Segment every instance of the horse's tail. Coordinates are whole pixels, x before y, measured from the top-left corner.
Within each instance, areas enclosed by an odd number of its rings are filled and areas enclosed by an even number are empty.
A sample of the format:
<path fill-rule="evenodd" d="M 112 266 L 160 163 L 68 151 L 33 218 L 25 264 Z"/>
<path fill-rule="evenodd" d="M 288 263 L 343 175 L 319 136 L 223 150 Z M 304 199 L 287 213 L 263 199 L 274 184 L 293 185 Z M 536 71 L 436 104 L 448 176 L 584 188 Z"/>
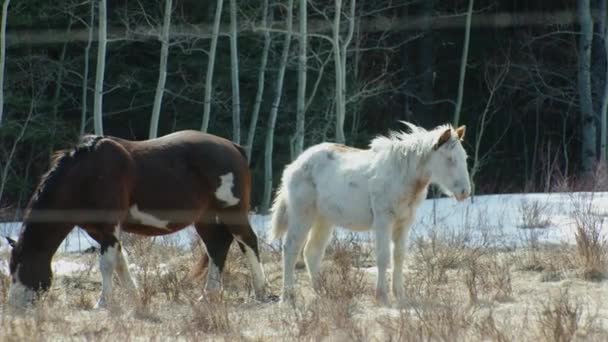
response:
<path fill-rule="evenodd" d="M 287 204 L 286 199 L 286 195 L 284 189 L 284 184 L 281 185 L 276 194 L 271 210 L 271 229 L 270 236 L 271 240 L 280 239 L 287 231 L 288 227 Z"/>

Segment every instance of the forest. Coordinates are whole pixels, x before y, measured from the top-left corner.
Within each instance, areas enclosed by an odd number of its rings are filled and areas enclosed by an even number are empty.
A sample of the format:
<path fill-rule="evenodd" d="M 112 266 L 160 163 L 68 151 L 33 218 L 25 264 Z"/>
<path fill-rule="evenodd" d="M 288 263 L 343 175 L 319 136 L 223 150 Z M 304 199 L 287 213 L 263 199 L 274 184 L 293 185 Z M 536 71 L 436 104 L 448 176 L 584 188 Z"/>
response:
<path fill-rule="evenodd" d="M 606 154 L 606 116 L 608 105 L 606 0 L 512 0 L 404 0 L 286 0 L 206 1 L 184 0 L 58 0 L 3 1 L 0 56 L 0 204 L 3 220 L 10 220 L 25 207 L 41 176 L 49 166 L 51 152 L 74 145 L 83 134 L 102 134 L 137 140 L 152 138 L 178 130 L 195 129 L 225 137 L 246 146 L 253 175 L 253 209 L 265 211 L 284 167 L 307 147 L 328 140 L 366 149 L 372 137 L 407 128 L 398 121 L 409 121 L 430 129 L 443 123 L 468 126 L 465 142 L 475 194 L 522 192 L 545 192 L 601 186 Z"/>

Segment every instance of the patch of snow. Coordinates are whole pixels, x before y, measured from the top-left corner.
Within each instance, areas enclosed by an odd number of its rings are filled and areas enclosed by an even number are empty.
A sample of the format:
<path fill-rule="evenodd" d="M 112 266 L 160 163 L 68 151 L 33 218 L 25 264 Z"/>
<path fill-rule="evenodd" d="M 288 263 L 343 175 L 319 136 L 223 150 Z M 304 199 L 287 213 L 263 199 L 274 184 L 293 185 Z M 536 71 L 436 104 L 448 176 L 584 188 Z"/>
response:
<path fill-rule="evenodd" d="M 76 262 L 67 260 L 56 260 L 52 262 L 52 269 L 54 274 L 59 275 L 67 275 L 72 273 L 81 272 L 87 270 L 87 266 L 80 262 Z"/>
<path fill-rule="evenodd" d="M 452 198 L 426 199 L 417 212 L 416 219 L 411 229 L 409 240 L 411 244 L 419 237 L 423 237 L 434 231 L 441 236 L 454 236 L 465 239 L 469 243 L 482 243 L 487 240 L 490 244 L 508 247 L 523 246 L 531 237 L 544 244 L 575 243 L 575 223 L 572 215 L 578 205 L 583 204 L 600 219 L 603 225 L 608 213 L 608 192 L 582 192 L 578 193 L 538 193 L 487 195 L 478 196 L 459 203 Z M 59 247 L 58 253 L 82 251 L 92 246 L 99 247 L 82 229 L 74 229 Z M 523 203 L 537 203 L 542 209 L 542 215 L 548 220 L 544 228 L 522 228 L 522 211 Z M 198 236 L 194 228 L 190 226 L 178 232 L 155 238 L 159 243 L 167 243 L 182 247 L 188 247 Z M 275 246 L 279 245 L 279 241 L 268 241 L 268 233 L 270 229 L 270 216 L 254 213 L 250 214 L 250 224 L 260 239 Z M 354 233 L 345 229 L 336 229 L 337 238 L 351 239 L 354 237 L 362 241 L 370 241 L 372 236 L 370 232 Z M 0 223 L 0 234 L 17 239 L 21 225 L 20 222 Z M 0 252 L 8 247 L 5 240 L 0 245 Z"/>

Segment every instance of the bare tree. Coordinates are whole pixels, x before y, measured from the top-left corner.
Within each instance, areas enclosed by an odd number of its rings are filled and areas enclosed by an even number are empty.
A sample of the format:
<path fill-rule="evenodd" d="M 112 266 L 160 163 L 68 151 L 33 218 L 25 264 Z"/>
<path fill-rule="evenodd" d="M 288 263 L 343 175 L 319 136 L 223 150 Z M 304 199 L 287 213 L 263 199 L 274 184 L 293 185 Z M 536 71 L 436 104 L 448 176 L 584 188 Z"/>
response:
<path fill-rule="evenodd" d="M 159 68 L 159 76 L 156 89 L 149 131 L 149 140 L 158 137 L 158 128 L 163 97 L 165 91 L 165 87 L 167 74 L 167 68 L 169 51 L 171 19 L 172 13 L 172 0 L 165 0 L 165 5 L 163 18 L 162 31 L 159 37 L 161 44 Z"/>
<path fill-rule="evenodd" d="M 344 85 L 343 84 L 344 78 L 342 74 L 344 70 L 341 64 L 342 60 L 340 46 L 340 29 L 342 0 L 335 0 L 335 11 L 333 27 L 333 45 L 334 55 L 335 79 L 336 124 L 336 142 L 341 143 L 345 142 L 344 128 L 345 114 L 345 109 L 343 93 L 344 89 Z"/>
<path fill-rule="evenodd" d="M 258 82 L 256 95 L 250 121 L 249 131 L 248 132 L 246 146 L 246 151 L 248 160 L 251 160 L 251 156 L 252 152 L 255 133 L 264 91 L 265 77 L 267 63 L 271 40 L 270 31 L 267 29 L 269 12 L 268 7 L 268 0 L 264 0 L 263 7 L 263 11 L 262 26 L 264 29 L 263 33 L 264 37 L 264 42 L 258 75 Z"/>
<path fill-rule="evenodd" d="M 582 130 L 581 134 L 582 138 L 582 169 L 586 172 L 590 172 L 594 166 L 596 158 L 595 143 L 596 128 L 594 119 L 590 75 L 590 70 L 591 50 L 593 30 L 593 20 L 591 14 L 589 0 L 578 0 L 578 16 L 580 27 L 580 32 L 578 48 L 578 89 L 581 115 L 582 125 Z"/>
<path fill-rule="evenodd" d="M 463 96 L 464 87 L 464 83 L 468 59 L 468 55 L 470 40 L 470 35 L 472 14 L 473 10 L 474 0 L 469 0 L 466 20 L 465 31 L 460 69 L 459 81 L 458 86 L 458 91 L 453 123 L 456 127 L 459 123 L 460 119 Z"/>
<path fill-rule="evenodd" d="M 2 122 L 4 103 L 4 79 L 6 59 L 6 31 L 8 12 L 8 8 L 11 0 L 4 0 L 2 8 L 2 12 L 0 26 L 0 127 L 2 126 Z"/>
<path fill-rule="evenodd" d="M 298 76 L 297 102 L 296 107 L 296 131 L 294 137 L 294 142 L 292 152 L 292 160 L 296 158 L 303 151 L 305 128 L 306 92 L 307 70 L 307 0 L 299 0 L 299 33 Z"/>
<path fill-rule="evenodd" d="M 237 11 L 236 0 L 230 0 L 230 47 L 231 69 L 232 99 L 232 108 L 233 116 L 232 114 L 233 128 L 233 140 L 235 143 L 240 144 L 240 103 L 239 80 L 238 52 L 237 45 L 237 40 L 238 36 L 237 29 Z"/>
<path fill-rule="evenodd" d="M 473 158 L 473 164 L 470 170 L 470 176 L 472 188 L 472 194 L 475 194 L 476 189 L 474 180 L 481 168 L 485 165 L 490 154 L 506 134 L 508 127 L 503 128 L 503 134 L 498 137 L 493 137 L 493 141 L 482 155 L 480 149 L 486 129 L 498 111 L 498 108 L 493 108 L 496 95 L 498 91 L 503 85 L 509 70 L 510 65 L 507 63 L 498 67 L 494 75 L 491 70 L 495 66 L 486 63 L 484 75 L 484 80 L 488 93 L 485 105 L 481 114 L 478 118 L 477 126 L 475 130 L 475 136 Z"/>
<path fill-rule="evenodd" d="M 209 53 L 207 68 L 205 88 L 203 120 L 201 130 L 203 132 L 207 132 L 210 118 L 211 100 L 213 81 L 213 76 L 218 37 L 219 37 L 219 33 L 223 0 L 217 0 L 216 5 L 216 10 L 214 18 L 214 22 L 212 32 L 212 36 Z"/>
<path fill-rule="evenodd" d="M 99 0 L 98 37 L 98 48 L 96 72 L 95 94 L 94 101 L 94 130 L 96 135 L 103 135 L 103 122 L 102 118 L 103 114 L 103 90 L 105 67 L 107 36 L 107 29 L 106 0 Z"/>
<path fill-rule="evenodd" d="M 88 38 L 87 43 L 85 47 L 84 54 L 84 68 L 82 80 L 82 100 L 81 117 L 80 136 L 84 135 L 86 128 L 87 117 L 88 101 L 88 87 L 89 65 L 89 61 L 90 49 L 92 45 L 94 29 L 93 29 L 95 14 L 95 0 L 90 0 L 90 16 L 88 26 Z"/>
<path fill-rule="evenodd" d="M 268 211 L 271 201 L 273 180 L 272 167 L 274 140 L 274 132 L 277 118 L 278 110 L 280 103 L 282 94 L 285 71 L 287 63 L 292 35 L 292 22 L 293 0 L 288 0 L 287 7 L 286 29 L 281 56 L 278 68 L 278 73 L 275 85 L 275 95 L 272 103 L 268 122 L 266 139 L 265 152 L 264 177 L 264 192 L 262 204 L 263 211 Z"/>

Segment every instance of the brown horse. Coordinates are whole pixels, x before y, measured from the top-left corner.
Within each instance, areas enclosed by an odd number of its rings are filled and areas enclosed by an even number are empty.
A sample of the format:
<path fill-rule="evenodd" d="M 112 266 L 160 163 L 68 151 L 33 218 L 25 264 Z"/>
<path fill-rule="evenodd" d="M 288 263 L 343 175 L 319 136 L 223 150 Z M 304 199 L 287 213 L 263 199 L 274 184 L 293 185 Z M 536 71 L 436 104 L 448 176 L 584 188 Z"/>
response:
<path fill-rule="evenodd" d="M 137 288 L 129 273 L 119 238 L 120 231 L 151 236 L 171 234 L 193 223 L 205 245 L 210 259 L 205 290 L 218 290 L 221 285 L 221 274 L 230 245 L 236 239 L 251 268 L 256 296 L 260 299 L 264 296 L 265 280 L 259 257 L 257 238 L 248 221 L 251 181 L 249 169 L 243 148 L 221 137 L 194 131 L 181 131 L 155 139 L 143 141 L 130 141 L 110 136 L 86 136 L 80 144 L 69 150 L 60 151 L 53 156 L 50 169 L 43 177 L 29 204 L 19 239 L 12 252 L 10 266 L 12 281 L 9 293 L 9 303 L 19 306 L 30 303 L 38 292 L 48 290 L 52 281 L 51 260 L 61 242 L 77 224 L 100 244 L 100 268 L 102 276 L 102 290 L 97 306 L 102 308 L 110 298 L 112 290 L 112 276 L 115 271 L 121 283 L 133 292 Z"/>

